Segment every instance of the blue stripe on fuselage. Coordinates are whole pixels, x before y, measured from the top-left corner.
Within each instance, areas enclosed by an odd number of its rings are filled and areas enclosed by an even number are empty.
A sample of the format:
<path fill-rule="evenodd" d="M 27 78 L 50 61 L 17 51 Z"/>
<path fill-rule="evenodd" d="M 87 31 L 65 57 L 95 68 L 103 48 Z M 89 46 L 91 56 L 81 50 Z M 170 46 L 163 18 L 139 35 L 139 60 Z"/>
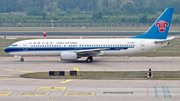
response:
<path fill-rule="evenodd" d="M 134 46 L 130 46 L 128 47 L 7 47 L 4 51 L 8 53 L 17 52 L 28 52 L 32 51 L 30 52 L 37 51 L 64 51 L 79 50 L 83 50 L 94 49 L 107 48 L 101 51 L 114 51 L 127 50 L 129 48 L 134 48 Z"/>

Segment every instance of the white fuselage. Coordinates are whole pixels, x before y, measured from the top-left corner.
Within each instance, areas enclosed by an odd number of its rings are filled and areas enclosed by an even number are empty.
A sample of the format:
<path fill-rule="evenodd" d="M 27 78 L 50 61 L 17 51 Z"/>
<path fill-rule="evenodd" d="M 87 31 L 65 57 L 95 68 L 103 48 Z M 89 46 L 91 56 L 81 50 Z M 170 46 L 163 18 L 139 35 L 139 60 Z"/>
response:
<path fill-rule="evenodd" d="M 99 49 L 101 49 L 101 54 L 97 55 L 100 56 L 126 56 L 134 54 L 141 53 L 145 51 L 156 49 L 163 46 L 167 45 L 167 42 L 159 43 L 154 43 L 155 39 L 133 39 L 129 38 L 131 39 L 41 39 L 27 40 L 21 41 L 14 43 L 5 50 L 6 52 L 16 56 L 60 56 L 61 52 L 66 51 L 73 51 L 75 52 L 79 50 Z"/>

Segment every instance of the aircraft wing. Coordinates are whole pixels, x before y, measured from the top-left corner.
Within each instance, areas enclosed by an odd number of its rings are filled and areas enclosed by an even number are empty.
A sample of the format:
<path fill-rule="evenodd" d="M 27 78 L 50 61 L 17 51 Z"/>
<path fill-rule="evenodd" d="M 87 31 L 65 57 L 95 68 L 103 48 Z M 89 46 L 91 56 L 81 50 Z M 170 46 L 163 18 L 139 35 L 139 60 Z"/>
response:
<path fill-rule="evenodd" d="M 164 40 L 156 40 L 155 43 L 168 42 L 174 39 L 175 37 L 174 36 L 169 38 L 168 38 Z"/>
<path fill-rule="evenodd" d="M 99 55 L 103 55 L 105 53 L 101 52 L 101 50 L 105 50 L 109 48 L 96 48 L 98 49 L 93 49 L 83 50 L 79 50 L 75 52 L 79 55 L 86 56 L 95 56 L 95 57 Z"/>

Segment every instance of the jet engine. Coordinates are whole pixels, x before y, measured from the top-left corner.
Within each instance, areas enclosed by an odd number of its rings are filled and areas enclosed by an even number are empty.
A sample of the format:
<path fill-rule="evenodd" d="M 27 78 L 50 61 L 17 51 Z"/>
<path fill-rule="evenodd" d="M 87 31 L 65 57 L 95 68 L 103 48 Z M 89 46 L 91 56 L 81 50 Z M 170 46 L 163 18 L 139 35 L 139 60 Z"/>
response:
<path fill-rule="evenodd" d="M 61 59 L 61 60 L 72 61 L 74 61 L 78 59 L 77 55 L 78 54 L 74 52 L 64 51 L 63 53 L 62 51 L 60 55 Z"/>

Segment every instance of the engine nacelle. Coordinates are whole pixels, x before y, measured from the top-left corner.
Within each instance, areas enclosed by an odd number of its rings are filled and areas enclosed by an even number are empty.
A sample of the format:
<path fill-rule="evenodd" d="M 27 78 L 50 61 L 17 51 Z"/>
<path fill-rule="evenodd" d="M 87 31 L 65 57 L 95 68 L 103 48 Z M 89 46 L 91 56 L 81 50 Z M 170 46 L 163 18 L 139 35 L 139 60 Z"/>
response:
<path fill-rule="evenodd" d="M 73 61 L 77 60 L 78 56 L 77 58 L 77 53 L 73 52 L 65 51 L 63 53 L 62 51 L 60 55 L 61 59 L 61 60 L 72 61 Z"/>

